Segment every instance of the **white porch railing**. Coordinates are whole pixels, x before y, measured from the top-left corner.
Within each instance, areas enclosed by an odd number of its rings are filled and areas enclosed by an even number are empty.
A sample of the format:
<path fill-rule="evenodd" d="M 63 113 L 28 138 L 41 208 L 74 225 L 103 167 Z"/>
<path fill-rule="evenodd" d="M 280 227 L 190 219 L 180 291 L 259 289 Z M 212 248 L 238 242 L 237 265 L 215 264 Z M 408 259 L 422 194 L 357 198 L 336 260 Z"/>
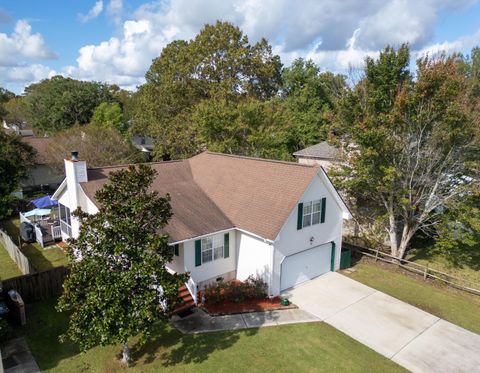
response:
<path fill-rule="evenodd" d="M 36 224 L 34 224 L 35 232 L 36 239 L 39 244 L 40 244 L 42 248 L 44 247 L 43 234 L 40 227 Z"/>
<path fill-rule="evenodd" d="M 195 304 L 198 304 L 198 287 L 191 277 L 190 277 L 186 283 L 186 286 L 192 296 L 193 300 L 194 300 Z"/>
<path fill-rule="evenodd" d="M 51 229 L 51 234 L 54 240 L 59 239 L 63 238 L 62 237 L 61 231 L 61 227 L 59 226 L 52 226 Z"/>

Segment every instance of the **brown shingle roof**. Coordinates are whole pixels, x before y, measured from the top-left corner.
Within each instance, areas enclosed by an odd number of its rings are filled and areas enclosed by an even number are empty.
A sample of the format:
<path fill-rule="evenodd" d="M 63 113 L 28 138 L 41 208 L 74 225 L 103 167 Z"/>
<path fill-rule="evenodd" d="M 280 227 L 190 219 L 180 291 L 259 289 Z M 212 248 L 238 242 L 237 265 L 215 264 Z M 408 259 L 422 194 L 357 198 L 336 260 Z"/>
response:
<path fill-rule="evenodd" d="M 301 165 L 293 163 L 205 152 L 186 160 L 150 164 L 158 172 L 152 188 L 162 194 L 170 193 L 173 216 L 166 230 L 172 241 L 179 241 L 234 227 L 248 231 L 273 241 L 279 231 L 314 176 L 318 171 L 318 167 Z M 96 203 L 94 196 L 96 191 L 107 182 L 109 172 L 123 167 L 107 167 L 88 170 L 88 183 L 82 183 L 82 187 L 89 198 Z"/>
<path fill-rule="evenodd" d="M 22 141 L 26 142 L 36 150 L 35 164 L 47 164 L 48 162 L 47 151 L 48 147 L 52 140 L 52 138 L 44 137 L 22 137 Z"/>

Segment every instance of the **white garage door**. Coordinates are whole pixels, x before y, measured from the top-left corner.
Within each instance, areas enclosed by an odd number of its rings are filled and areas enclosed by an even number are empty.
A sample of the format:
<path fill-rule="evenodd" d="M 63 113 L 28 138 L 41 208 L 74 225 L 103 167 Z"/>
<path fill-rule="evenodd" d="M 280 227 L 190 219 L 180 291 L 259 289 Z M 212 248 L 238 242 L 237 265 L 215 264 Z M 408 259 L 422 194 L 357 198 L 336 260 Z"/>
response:
<path fill-rule="evenodd" d="M 331 252 L 332 248 L 331 244 L 325 244 L 286 257 L 282 263 L 281 268 L 281 290 L 285 290 L 308 280 L 330 271 L 331 259 Z"/>

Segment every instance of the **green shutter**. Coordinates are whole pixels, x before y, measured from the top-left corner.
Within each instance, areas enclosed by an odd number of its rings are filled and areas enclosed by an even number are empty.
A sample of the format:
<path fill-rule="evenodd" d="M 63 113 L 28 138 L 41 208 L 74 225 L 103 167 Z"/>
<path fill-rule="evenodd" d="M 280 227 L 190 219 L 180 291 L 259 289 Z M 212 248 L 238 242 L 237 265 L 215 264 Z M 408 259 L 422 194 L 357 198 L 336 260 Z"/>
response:
<path fill-rule="evenodd" d="M 201 240 L 196 240 L 195 243 L 195 266 L 197 267 L 201 265 Z"/>
<path fill-rule="evenodd" d="M 324 196 L 321 201 L 321 223 L 323 223 L 325 222 L 326 208 L 326 199 Z"/>
<path fill-rule="evenodd" d="M 174 247 L 174 252 L 175 256 L 179 256 L 179 244 L 175 244 Z"/>
<path fill-rule="evenodd" d="M 335 256 L 336 246 L 335 242 L 332 241 L 331 244 L 332 245 L 331 250 L 331 271 L 334 271 L 335 260 Z"/>
<path fill-rule="evenodd" d="M 229 256 L 229 233 L 225 233 L 224 236 L 224 258 L 228 258 Z"/>
<path fill-rule="evenodd" d="M 298 230 L 302 229 L 303 221 L 303 203 L 299 203 L 298 206 L 297 226 L 297 230 Z"/>

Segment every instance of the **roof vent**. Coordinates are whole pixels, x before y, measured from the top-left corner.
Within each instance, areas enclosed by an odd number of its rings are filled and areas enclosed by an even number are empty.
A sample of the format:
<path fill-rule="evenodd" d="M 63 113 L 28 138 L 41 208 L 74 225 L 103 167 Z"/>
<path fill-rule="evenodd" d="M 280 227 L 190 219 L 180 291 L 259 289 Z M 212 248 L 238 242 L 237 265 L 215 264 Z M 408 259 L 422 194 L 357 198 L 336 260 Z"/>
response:
<path fill-rule="evenodd" d="M 71 160 L 74 161 L 78 161 L 78 151 L 72 151 L 71 154 Z"/>

